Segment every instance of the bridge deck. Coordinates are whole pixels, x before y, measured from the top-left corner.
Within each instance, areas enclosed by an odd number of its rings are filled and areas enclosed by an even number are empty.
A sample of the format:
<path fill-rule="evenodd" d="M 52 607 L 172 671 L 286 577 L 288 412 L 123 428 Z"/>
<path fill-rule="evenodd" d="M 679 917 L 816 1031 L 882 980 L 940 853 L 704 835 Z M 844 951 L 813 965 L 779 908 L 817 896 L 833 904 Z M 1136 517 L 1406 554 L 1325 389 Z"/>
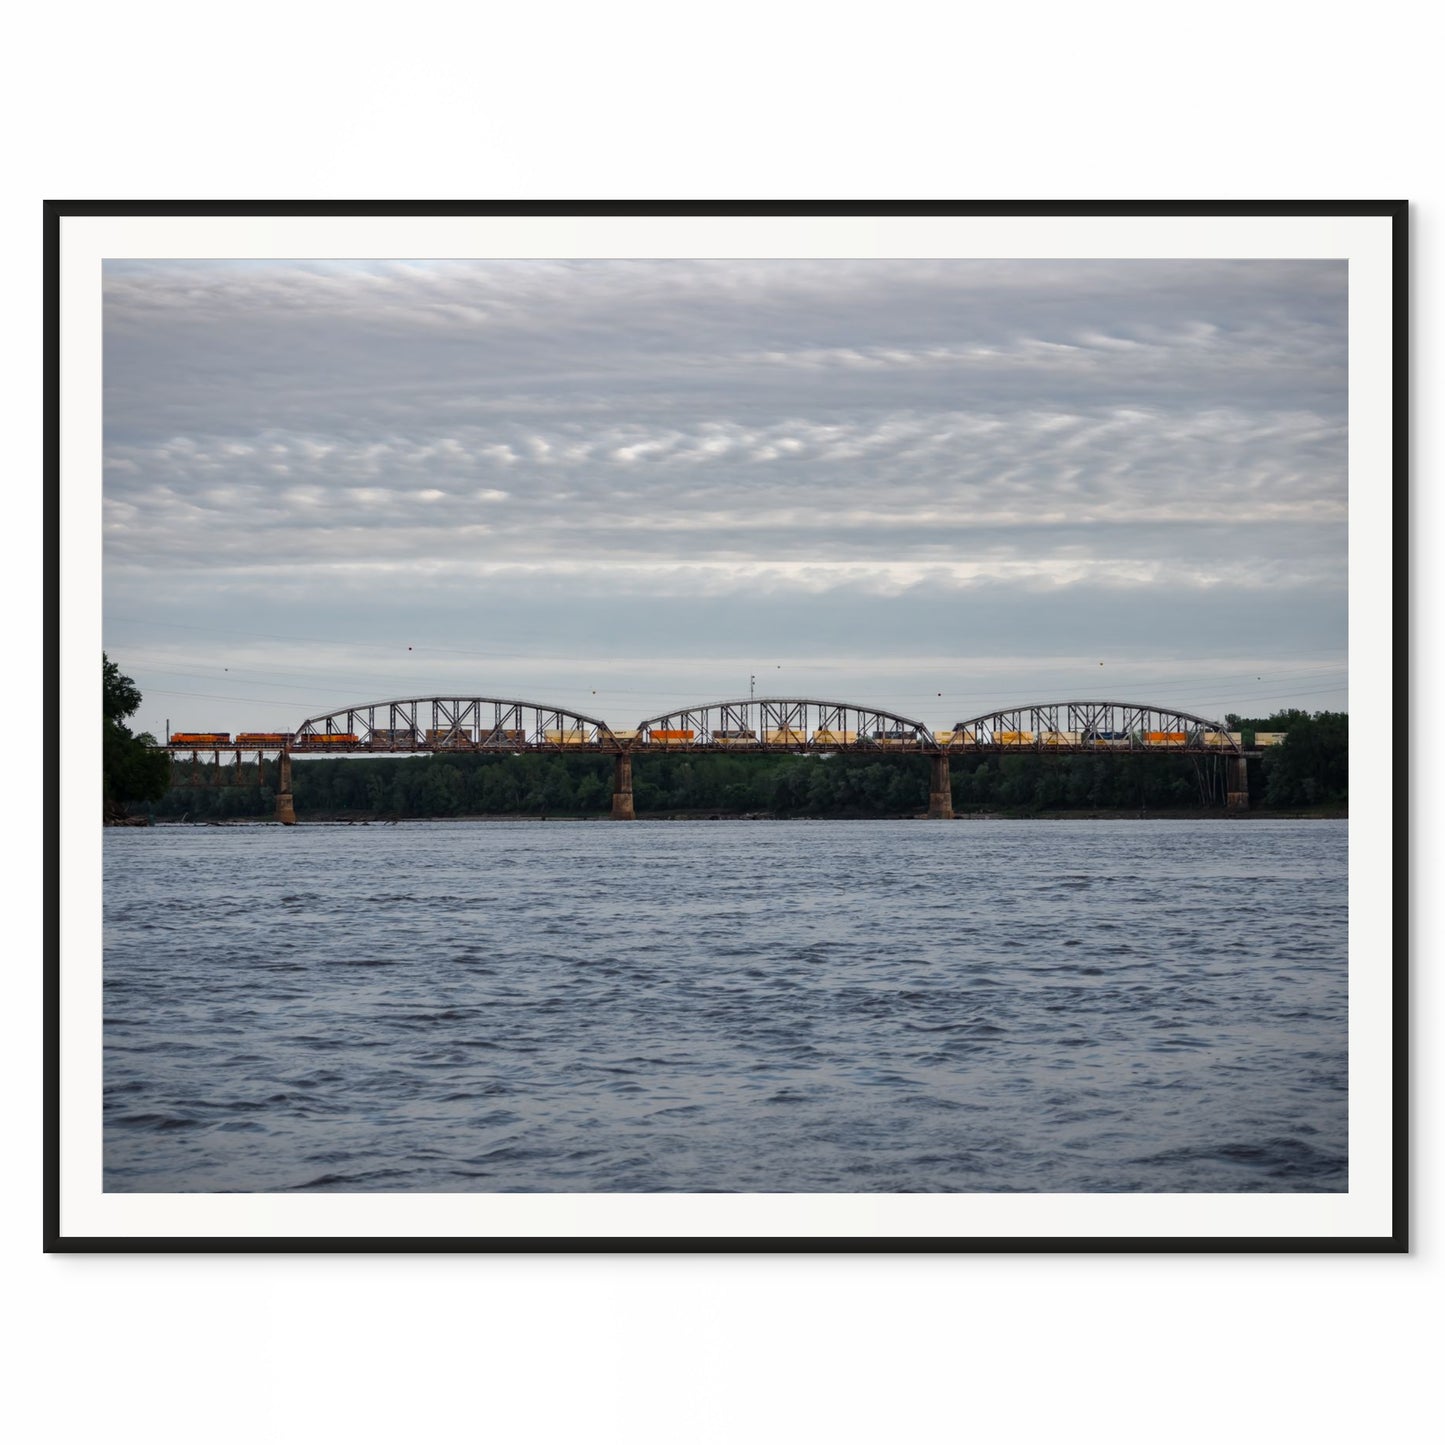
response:
<path fill-rule="evenodd" d="M 1262 749 L 1215 745 L 1153 744 L 1112 741 L 1091 744 L 987 743 L 938 744 L 920 741 L 892 742 L 816 743 L 718 742 L 662 743 L 633 740 L 565 744 L 544 742 L 464 743 L 407 746 L 392 744 L 319 744 L 296 741 L 289 746 L 290 756 L 381 757 L 472 754 L 509 755 L 530 753 L 652 756 L 699 754 L 715 755 L 798 754 L 872 756 L 876 757 L 906 755 L 962 757 L 1004 755 L 1083 755 L 1099 757 L 1123 755 L 1237 757 L 1262 758 Z M 215 745 L 173 744 L 159 746 L 174 757 L 246 756 L 277 756 L 283 750 L 277 745 L 262 746 L 229 744 Z"/>

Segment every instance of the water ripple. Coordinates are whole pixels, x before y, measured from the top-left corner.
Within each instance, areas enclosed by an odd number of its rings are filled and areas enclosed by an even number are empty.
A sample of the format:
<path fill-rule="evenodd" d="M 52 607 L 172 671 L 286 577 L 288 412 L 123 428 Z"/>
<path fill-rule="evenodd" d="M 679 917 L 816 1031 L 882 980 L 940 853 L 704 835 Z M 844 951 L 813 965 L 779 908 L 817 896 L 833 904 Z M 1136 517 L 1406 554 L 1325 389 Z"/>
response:
<path fill-rule="evenodd" d="M 126 1191 L 1338 1191 L 1347 1187 L 1345 823 L 1254 820 L 1241 827 L 1206 822 L 920 823 L 404 824 L 385 829 L 159 828 L 105 833 L 105 1188 Z"/>

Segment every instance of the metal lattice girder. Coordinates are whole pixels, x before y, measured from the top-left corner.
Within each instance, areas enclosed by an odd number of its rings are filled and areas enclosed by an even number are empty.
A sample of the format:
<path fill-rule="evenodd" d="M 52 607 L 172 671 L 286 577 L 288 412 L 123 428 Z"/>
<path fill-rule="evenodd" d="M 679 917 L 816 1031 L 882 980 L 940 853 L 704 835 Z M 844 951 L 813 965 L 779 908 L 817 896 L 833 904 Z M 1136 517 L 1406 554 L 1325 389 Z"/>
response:
<path fill-rule="evenodd" d="M 607 745 L 612 737 L 611 728 L 600 719 L 549 704 L 480 696 L 436 696 L 347 705 L 306 719 L 297 729 L 292 750 L 418 751 L 445 748 L 504 750 L 519 747 Z"/>
<path fill-rule="evenodd" d="M 1042 751 L 1107 748 L 1240 754 L 1244 750 L 1239 734 L 1230 734 L 1223 723 L 1170 707 L 1153 704 L 1112 701 L 1071 701 L 1029 704 L 999 709 L 956 723 L 949 742 L 952 749 L 995 751 L 1001 749 L 1030 748 Z"/>
<path fill-rule="evenodd" d="M 929 728 L 917 720 L 863 704 L 807 698 L 766 697 L 729 699 L 681 708 L 642 720 L 637 726 L 638 744 L 649 747 L 749 746 L 777 750 L 837 751 L 894 748 L 932 750 L 936 744 Z"/>

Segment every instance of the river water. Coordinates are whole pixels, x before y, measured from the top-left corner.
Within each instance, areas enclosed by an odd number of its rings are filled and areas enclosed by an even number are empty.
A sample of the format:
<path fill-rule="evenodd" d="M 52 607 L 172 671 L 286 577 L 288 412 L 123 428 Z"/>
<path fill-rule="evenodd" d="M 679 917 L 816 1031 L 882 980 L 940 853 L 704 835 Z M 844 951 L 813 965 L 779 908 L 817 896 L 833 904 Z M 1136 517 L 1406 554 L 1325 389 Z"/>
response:
<path fill-rule="evenodd" d="M 110 829 L 104 834 L 104 1182 L 109 1191 L 1321 1191 L 1347 1188 L 1346 823 L 1250 819 L 1237 821 L 497 822 Z"/>

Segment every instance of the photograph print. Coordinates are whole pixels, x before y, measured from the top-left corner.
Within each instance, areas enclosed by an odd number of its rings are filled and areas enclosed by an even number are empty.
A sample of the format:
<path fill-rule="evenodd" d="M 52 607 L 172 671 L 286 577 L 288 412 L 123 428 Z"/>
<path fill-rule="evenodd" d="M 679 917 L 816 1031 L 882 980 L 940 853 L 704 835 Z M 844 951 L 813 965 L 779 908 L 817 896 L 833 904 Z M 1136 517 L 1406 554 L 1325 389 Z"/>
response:
<path fill-rule="evenodd" d="M 931 1240 L 1168 1237 L 1355 1236 L 1349 1199 L 1390 1184 L 1389 1120 L 1363 1143 L 1364 1100 L 1390 1097 L 1389 1050 L 1362 1053 L 1371 1002 L 1351 1025 L 1350 882 L 1366 851 L 1384 849 L 1367 906 L 1389 920 L 1389 782 L 1365 805 L 1349 750 L 1351 605 L 1388 606 L 1388 544 L 1375 574 L 1352 572 L 1351 483 L 1361 441 L 1352 407 L 1352 261 L 1323 247 L 1054 255 L 963 244 L 809 254 L 614 248 L 600 216 L 594 255 L 487 245 L 446 255 L 419 233 L 416 255 L 100 254 L 99 621 L 104 707 L 98 923 L 98 1208 L 156 1210 L 152 1232 L 266 1234 L 277 1225 L 171 1224 L 190 1210 L 325 1207 L 328 1233 L 515 1240 L 536 1236 Z M 1391 390 L 1385 372 L 1369 485 L 1389 511 Z M 1392 214 L 1372 218 L 1384 253 L 1387 339 Z"/>

